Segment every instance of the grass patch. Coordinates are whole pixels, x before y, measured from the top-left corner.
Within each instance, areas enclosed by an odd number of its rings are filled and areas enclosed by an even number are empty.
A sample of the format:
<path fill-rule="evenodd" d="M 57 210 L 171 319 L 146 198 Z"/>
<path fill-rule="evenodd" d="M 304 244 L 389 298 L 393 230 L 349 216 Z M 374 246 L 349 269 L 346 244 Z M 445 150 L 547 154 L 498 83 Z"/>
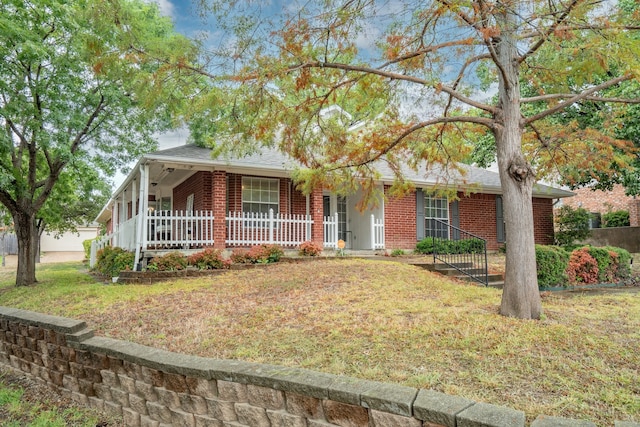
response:
<path fill-rule="evenodd" d="M 5 305 L 84 320 L 99 334 L 173 351 L 214 358 L 237 359 L 297 367 L 425 388 L 523 410 L 530 421 L 540 414 L 585 419 L 612 426 L 614 420 L 640 420 L 640 294 L 635 292 L 616 293 L 544 294 L 544 315 L 541 321 L 525 321 L 499 316 L 500 291 L 456 282 L 403 263 L 342 259 L 295 264 L 276 264 L 264 269 L 228 272 L 209 278 L 185 279 L 151 285 L 104 285 L 85 274 L 80 263 L 38 267 L 39 285 L 27 288 L 13 288 L 0 281 L 1 302 Z"/>

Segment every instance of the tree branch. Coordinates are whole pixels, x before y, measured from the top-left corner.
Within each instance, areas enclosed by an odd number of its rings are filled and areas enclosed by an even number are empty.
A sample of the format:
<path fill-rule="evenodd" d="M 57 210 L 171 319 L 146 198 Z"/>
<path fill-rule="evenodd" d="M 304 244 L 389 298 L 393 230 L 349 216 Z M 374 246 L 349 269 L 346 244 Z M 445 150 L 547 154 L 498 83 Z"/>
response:
<path fill-rule="evenodd" d="M 541 119 L 554 114 L 575 103 L 586 98 L 599 91 L 616 85 L 624 81 L 631 80 L 634 76 L 627 74 L 610 80 L 573 96 L 566 101 L 562 102 L 551 108 L 541 112 L 524 120 L 524 124 L 527 125 Z"/>
<path fill-rule="evenodd" d="M 623 98 L 615 98 L 592 96 L 587 96 L 581 99 L 595 102 L 635 104 L 640 104 L 640 98 L 633 98 L 629 99 Z M 570 94 L 549 94 L 532 97 L 525 98 L 521 98 L 521 103 L 529 103 L 548 100 L 555 99 L 565 99 L 577 96 L 574 94 Z"/>

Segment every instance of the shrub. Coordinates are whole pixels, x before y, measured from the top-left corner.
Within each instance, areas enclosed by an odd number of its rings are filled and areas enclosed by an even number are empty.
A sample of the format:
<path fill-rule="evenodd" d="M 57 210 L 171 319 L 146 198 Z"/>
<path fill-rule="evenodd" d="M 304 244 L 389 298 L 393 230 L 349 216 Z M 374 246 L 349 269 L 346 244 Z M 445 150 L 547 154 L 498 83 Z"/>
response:
<path fill-rule="evenodd" d="M 118 247 L 108 246 L 98 251 L 96 258 L 96 264 L 95 269 L 104 276 L 115 277 L 122 271 L 129 270 L 132 268 L 134 262 L 135 254 Z"/>
<path fill-rule="evenodd" d="M 626 250 L 621 248 L 608 246 L 603 248 L 618 255 L 617 266 L 616 279 L 625 279 L 631 277 L 631 254 Z"/>
<path fill-rule="evenodd" d="M 430 254 L 434 253 L 434 248 L 438 253 L 445 254 L 481 253 L 484 251 L 484 242 L 480 239 L 475 238 L 459 240 L 451 240 L 439 238 L 434 238 L 428 237 L 417 243 L 415 252 L 423 254 Z"/>
<path fill-rule="evenodd" d="M 602 215 L 602 227 L 621 227 L 630 226 L 630 221 L 629 212 L 626 210 L 618 210 L 609 212 Z"/>
<path fill-rule="evenodd" d="M 610 283 L 614 281 L 617 275 L 619 262 L 619 258 L 618 254 L 605 248 L 588 246 L 586 248 L 588 253 L 596 260 L 598 267 L 598 281 L 602 283 Z"/>
<path fill-rule="evenodd" d="M 555 234 L 556 244 L 563 246 L 568 246 L 573 244 L 574 242 L 583 240 L 590 236 L 591 232 L 589 228 L 589 213 L 583 208 L 574 209 L 569 206 L 562 206 L 558 211 L 555 220 L 557 230 Z"/>
<path fill-rule="evenodd" d="M 85 255 L 85 259 L 90 259 L 91 253 L 91 248 L 92 242 L 96 240 L 96 238 L 92 239 L 84 240 L 82 243 Z"/>
<path fill-rule="evenodd" d="M 237 249 L 232 252 L 231 257 L 232 262 L 242 264 L 255 264 L 260 263 L 262 264 L 278 262 L 284 253 L 281 247 L 277 245 L 262 244 L 262 245 L 253 246 L 249 250 Z"/>
<path fill-rule="evenodd" d="M 589 247 L 582 247 L 584 248 L 574 250 L 570 255 L 569 262 L 567 269 L 567 274 L 569 282 L 574 285 L 583 284 L 593 284 L 598 282 L 599 270 L 597 261 L 593 256 L 589 254 Z"/>
<path fill-rule="evenodd" d="M 536 245 L 536 255 L 537 275 L 539 287 L 544 288 L 555 286 L 566 286 L 567 282 L 567 277 L 566 272 L 569 260 L 569 253 L 560 247 L 552 246 Z"/>
<path fill-rule="evenodd" d="M 318 243 L 311 241 L 305 241 L 299 245 L 299 254 L 302 256 L 318 256 L 322 253 L 323 247 Z"/>
<path fill-rule="evenodd" d="M 405 255 L 405 251 L 401 249 L 395 249 L 391 251 L 390 256 L 392 257 L 396 257 Z"/>
<path fill-rule="evenodd" d="M 222 254 L 220 250 L 215 249 L 211 248 L 207 248 L 202 251 L 191 255 L 187 259 L 188 265 L 194 266 L 201 270 L 216 269 L 221 269 L 229 266 L 222 257 Z"/>
<path fill-rule="evenodd" d="M 152 258 L 149 264 L 150 267 L 149 270 L 158 271 L 173 271 L 184 270 L 187 266 L 187 258 L 181 253 L 176 251 L 166 254 L 162 256 Z"/>

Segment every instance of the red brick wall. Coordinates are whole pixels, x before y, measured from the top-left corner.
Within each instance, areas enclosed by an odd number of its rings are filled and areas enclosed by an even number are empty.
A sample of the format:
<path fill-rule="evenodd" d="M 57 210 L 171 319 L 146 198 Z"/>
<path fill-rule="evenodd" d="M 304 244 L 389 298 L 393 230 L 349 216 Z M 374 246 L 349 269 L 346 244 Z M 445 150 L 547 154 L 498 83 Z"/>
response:
<path fill-rule="evenodd" d="M 195 173 L 190 177 L 173 189 L 173 211 L 184 211 L 186 208 L 186 202 L 189 195 L 194 194 L 194 211 L 208 210 L 212 210 L 212 173 L 207 171 L 200 171 Z"/>
<path fill-rule="evenodd" d="M 634 197 L 625 195 L 624 187 L 620 185 L 616 185 L 611 191 L 592 190 L 587 188 L 572 190 L 576 195 L 572 197 L 563 199 L 563 204 L 575 208 L 581 207 L 590 212 L 606 213 L 610 211 L 623 210 L 628 210 L 630 214 L 630 220 L 631 226 L 640 226 L 640 213 L 638 207 L 638 200 Z"/>
<path fill-rule="evenodd" d="M 458 203 L 461 229 L 486 239 L 489 250 L 497 250 L 503 244 L 497 241 L 496 210 L 496 195 L 490 194 L 473 194 L 466 196 L 462 193 L 458 193 L 459 199 Z M 385 245 L 387 249 L 401 248 L 410 249 L 414 248 L 417 240 L 416 219 L 416 208 L 415 193 L 399 198 L 389 198 L 385 204 Z M 552 199 L 533 198 L 534 229 L 536 243 L 549 244 L 553 243 L 553 208 Z M 385 194 L 389 188 L 385 187 Z"/>
<path fill-rule="evenodd" d="M 535 241 L 538 244 L 553 244 L 554 242 L 553 205 L 553 199 L 537 198 L 533 198 L 534 233 Z"/>
<path fill-rule="evenodd" d="M 386 201 L 384 208 L 385 236 L 385 246 L 388 250 L 397 248 L 404 249 L 411 249 L 415 248 L 417 238 L 416 221 L 416 195 L 413 193 L 402 197 L 389 197 Z M 385 186 L 384 190 L 386 196 L 388 193 L 389 186 Z"/>

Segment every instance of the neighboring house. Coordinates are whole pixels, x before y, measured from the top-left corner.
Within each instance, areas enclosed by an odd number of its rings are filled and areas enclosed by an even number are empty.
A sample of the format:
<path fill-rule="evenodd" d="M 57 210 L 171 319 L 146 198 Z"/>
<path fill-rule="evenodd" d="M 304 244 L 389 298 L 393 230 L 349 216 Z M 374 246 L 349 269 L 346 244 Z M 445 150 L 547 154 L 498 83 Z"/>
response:
<path fill-rule="evenodd" d="M 625 195 L 625 188 L 621 185 L 615 185 L 611 191 L 594 190 L 587 188 L 583 188 L 574 190 L 575 196 L 562 202 L 565 205 L 574 208 L 583 208 L 593 214 L 604 214 L 611 211 L 625 210 L 629 212 L 630 226 L 640 226 L 640 200 L 634 196 L 629 196 Z M 599 222 L 592 221 L 594 228 L 599 227 Z"/>
<path fill-rule="evenodd" d="M 84 252 L 83 241 L 97 238 L 99 231 L 99 225 L 88 225 L 86 226 L 76 226 L 76 232 L 69 231 L 60 235 L 56 235 L 45 231 L 42 235 L 40 241 L 40 252 Z"/>
<path fill-rule="evenodd" d="M 248 247 L 259 243 L 274 243 L 293 249 L 306 240 L 318 242 L 326 248 L 336 248 L 339 238 L 345 241 L 347 249 L 362 250 L 395 249 L 414 249 L 417 241 L 427 236 L 456 238 L 458 231 L 447 226 L 455 226 L 486 239 L 488 250 L 496 250 L 505 242 L 507 233 L 502 217 L 502 193 L 498 173 L 464 165 L 467 173 L 449 184 L 457 186 L 459 200 L 451 201 L 433 196 L 430 192 L 442 178 L 436 174 L 405 172 L 405 177 L 416 185 L 417 191 L 403 197 L 387 197 L 378 206 L 361 211 L 355 208 L 362 195 L 360 190 L 344 198 L 318 187 L 308 196 L 296 189 L 290 177 L 295 164 L 290 158 L 272 150 L 236 159 L 212 159 L 211 150 L 193 145 L 185 145 L 144 155 L 95 220 L 107 225 L 107 235 L 95 248 L 108 243 L 138 252 L 139 259 L 148 258 L 170 249 L 179 249 L 186 252 L 207 246 L 218 248 Z M 533 202 L 536 242 L 546 244 L 553 243 L 553 199 L 571 196 L 571 192 L 536 184 Z M 379 189 L 387 195 L 393 180 L 391 171 L 380 167 Z"/>

